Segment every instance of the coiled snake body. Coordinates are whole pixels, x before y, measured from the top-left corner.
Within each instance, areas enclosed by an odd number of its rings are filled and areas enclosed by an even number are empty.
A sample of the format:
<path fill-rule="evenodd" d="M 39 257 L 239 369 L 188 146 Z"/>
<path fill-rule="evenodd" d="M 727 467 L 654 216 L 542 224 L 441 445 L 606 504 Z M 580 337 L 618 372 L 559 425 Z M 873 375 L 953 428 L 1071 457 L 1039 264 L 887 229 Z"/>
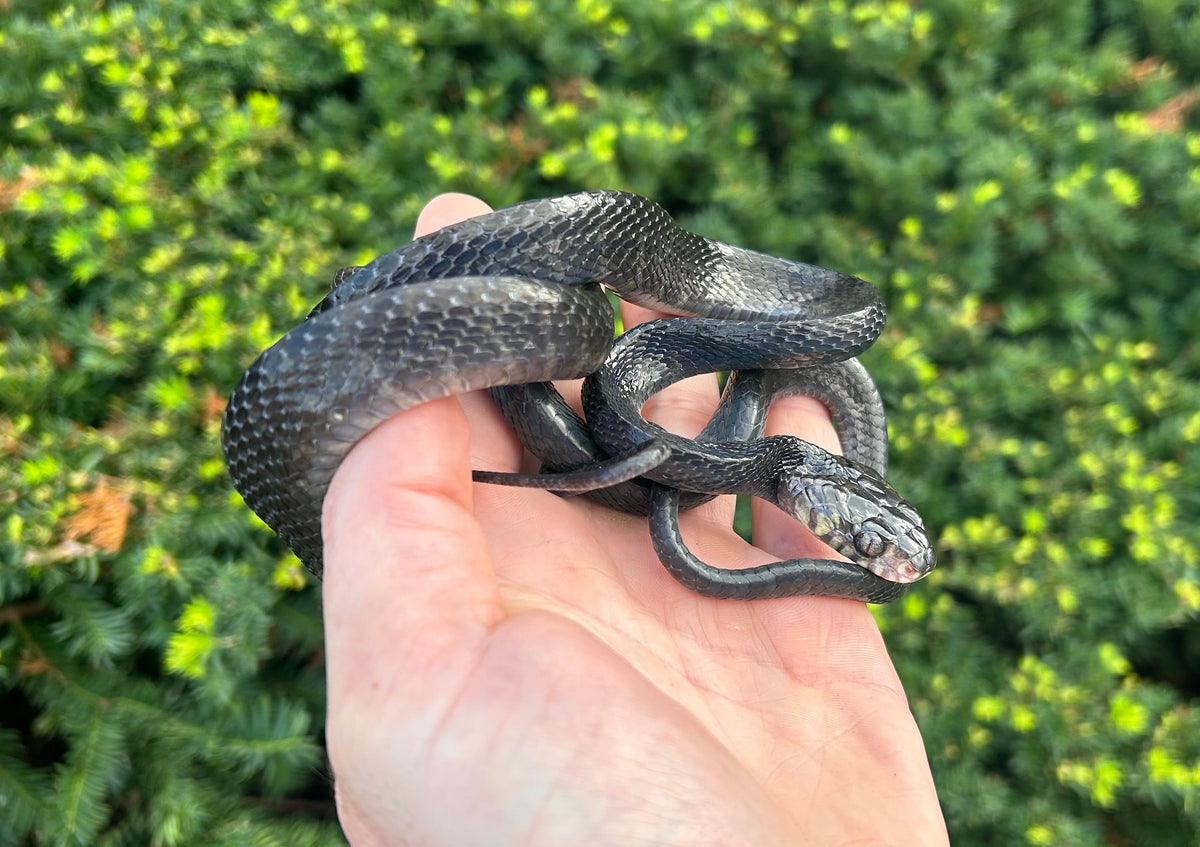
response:
<path fill-rule="evenodd" d="M 879 395 L 855 357 L 872 343 L 883 326 L 884 311 L 875 288 L 855 277 L 722 244 L 679 229 L 661 207 L 637 195 L 605 190 L 523 203 L 434 232 L 347 273 L 308 317 L 250 365 L 229 399 L 221 436 L 234 487 L 314 574 L 322 574 L 321 510 L 325 494 L 340 460 L 365 433 L 397 412 L 439 397 L 486 387 L 517 386 L 492 392 L 517 432 L 550 472 L 569 471 L 615 457 L 643 477 L 591 493 L 610 506 L 651 515 L 651 534 L 662 561 L 682 583 L 708 596 L 750 598 L 819 593 L 885 603 L 933 568 L 934 558 L 918 514 L 886 484 L 886 432 Z M 754 494 L 785 508 L 855 564 L 831 560 L 793 560 L 746 570 L 714 568 L 692 556 L 678 535 L 677 511 L 724 492 Z M 676 436 L 642 419 L 639 409 L 656 391 L 691 374 L 735 370 L 711 424 L 695 441 Z M 833 411 L 849 459 L 839 458 L 791 436 L 761 437 L 767 407 L 774 395 L 816 393 Z M 629 301 L 694 318 L 656 321 L 637 327 L 612 344 L 612 313 L 601 284 Z M 585 376 L 584 424 L 545 382 Z M 539 482 L 479 474 L 486 481 Z"/>

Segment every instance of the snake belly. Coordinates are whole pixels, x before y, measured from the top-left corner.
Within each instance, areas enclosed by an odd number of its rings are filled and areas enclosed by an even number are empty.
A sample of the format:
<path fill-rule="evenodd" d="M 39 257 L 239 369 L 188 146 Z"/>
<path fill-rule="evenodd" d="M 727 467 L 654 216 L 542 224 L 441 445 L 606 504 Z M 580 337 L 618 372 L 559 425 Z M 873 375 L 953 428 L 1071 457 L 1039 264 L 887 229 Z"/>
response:
<path fill-rule="evenodd" d="M 303 321 L 250 365 L 231 395 L 222 427 L 223 448 L 233 484 L 250 506 L 318 578 L 324 571 L 320 511 L 335 470 L 353 445 L 373 428 L 400 411 L 437 398 L 479 389 L 582 377 L 602 372 L 612 344 L 612 313 L 600 285 L 631 302 L 701 320 L 653 322 L 692 325 L 685 343 L 689 372 L 735 368 L 793 369 L 848 360 L 871 344 L 883 325 L 883 306 L 874 287 L 856 277 L 719 243 L 681 230 L 660 206 L 635 194 L 601 191 L 526 202 L 451 226 L 419 238 L 344 276 Z M 690 505 L 731 489 L 728 478 L 755 494 L 781 486 L 772 458 L 759 451 L 748 461 L 722 455 L 693 461 L 685 482 L 672 478 L 671 459 L 654 478 L 683 491 Z M 680 375 L 634 366 L 591 392 L 614 402 L 623 417 L 643 398 Z M 531 451 L 555 465 L 555 436 L 537 423 L 520 432 Z M 825 592 L 810 576 L 795 581 L 804 589 L 791 593 L 772 576 L 769 595 Z M 648 512 L 649 485 L 628 489 L 642 492 L 629 510 Z M 829 587 L 836 596 L 858 596 L 843 584 Z M 723 596 L 756 597 L 752 588 Z M 599 499 L 621 506 L 602 490 Z"/>

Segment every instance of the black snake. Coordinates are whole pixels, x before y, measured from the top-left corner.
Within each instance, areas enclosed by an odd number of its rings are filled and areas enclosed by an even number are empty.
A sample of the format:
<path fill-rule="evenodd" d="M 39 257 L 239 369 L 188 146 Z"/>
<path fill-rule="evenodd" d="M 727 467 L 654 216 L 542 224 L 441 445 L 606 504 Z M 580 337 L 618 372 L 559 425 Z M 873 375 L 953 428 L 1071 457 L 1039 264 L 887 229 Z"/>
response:
<path fill-rule="evenodd" d="M 230 397 L 221 432 L 226 460 L 234 485 L 249 505 L 318 577 L 322 572 L 321 510 L 326 490 L 343 456 L 370 429 L 404 409 L 444 396 L 491 386 L 498 401 L 513 427 L 550 472 L 565 472 L 558 480 L 476 473 L 477 480 L 533 484 L 558 490 L 606 485 L 589 495 L 617 508 L 650 515 L 652 540 L 665 566 L 688 587 L 708 596 L 749 599 L 813 593 L 886 603 L 934 567 L 934 556 L 919 516 L 886 482 L 886 428 L 877 391 L 855 358 L 883 329 L 884 310 L 876 289 L 856 277 L 715 242 L 679 229 L 661 207 L 635 194 L 603 190 L 523 203 L 425 235 L 361 267 L 340 272 L 335 286 L 307 318 L 251 364 Z M 792 560 L 745 570 L 710 567 L 690 553 L 679 538 L 677 511 L 724 493 L 746 493 L 770 500 L 803 521 L 817 536 L 858 564 L 829 560 Z M 697 440 L 684 439 L 643 420 L 640 406 L 658 390 L 691 374 L 734 370 L 716 415 Z M 779 393 L 814 393 L 831 408 L 849 460 L 790 436 L 761 437 L 767 406 Z M 629 301 L 692 318 L 655 321 L 639 326 L 612 343 L 612 313 L 601 284 Z M 545 382 L 584 376 L 585 425 Z M 587 469 L 606 459 L 623 484 Z"/>

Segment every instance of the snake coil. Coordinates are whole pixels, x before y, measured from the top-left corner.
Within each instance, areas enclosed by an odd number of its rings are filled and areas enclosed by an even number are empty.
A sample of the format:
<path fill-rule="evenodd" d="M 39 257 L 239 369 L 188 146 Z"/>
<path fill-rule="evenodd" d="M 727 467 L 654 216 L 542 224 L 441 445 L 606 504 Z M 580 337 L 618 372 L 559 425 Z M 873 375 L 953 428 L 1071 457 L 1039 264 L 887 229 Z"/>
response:
<path fill-rule="evenodd" d="M 919 515 L 886 483 L 886 429 L 878 393 L 856 358 L 881 332 L 885 312 L 875 288 L 856 277 L 723 244 L 684 231 L 655 203 L 627 192 L 597 191 L 522 203 L 427 235 L 339 276 L 336 286 L 304 320 L 252 363 L 231 395 L 221 433 L 232 482 L 248 504 L 318 577 L 322 573 L 321 508 L 334 471 L 351 447 L 373 427 L 402 410 L 444 396 L 504 385 L 493 392 L 518 434 L 551 472 L 639 460 L 639 479 L 591 492 L 601 502 L 651 517 L 651 535 L 664 565 L 684 584 L 708 597 L 753 598 L 819 593 L 885 603 L 935 566 Z M 856 563 L 803 559 L 740 570 L 711 567 L 689 553 L 678 534 L 677 511 L 726 492 L 766 497 L 803 521 L 814 533 Z M 655 391 L 695 373 L 735 370 L 716 416 L 697 440 L 684 439 L 643 420 L 639 409 Z M 761 437 L 767 408 L 777 395 L 812 392 L 830 406 L 849 458 L 834 456 L 792 436 Z M 601 285 L 632 302 L 691 318 L 653 321 L 612 342 L 612 313 Z M 584 377 L 585 424 L 565 405 L 548 381 Z M 551 489 L 567 484 L 524 479 Z"/>

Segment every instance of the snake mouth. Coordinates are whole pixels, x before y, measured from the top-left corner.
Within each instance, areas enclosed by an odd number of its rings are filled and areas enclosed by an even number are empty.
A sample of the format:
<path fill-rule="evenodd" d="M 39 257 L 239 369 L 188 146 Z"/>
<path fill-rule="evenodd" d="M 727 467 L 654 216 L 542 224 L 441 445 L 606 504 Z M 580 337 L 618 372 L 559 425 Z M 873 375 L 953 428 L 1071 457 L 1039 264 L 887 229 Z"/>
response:
<path fill-rule="evenodd" d="M 917 548 L 915 557 L 897 549 L 893 549 L 874 559 L 863 562 L 863 566 L 879 577 L 894 582 L 907 584 L 918 581 L 928 575 L 936 565 L 936 560 L 932 550 L 927 544 Z"/>
<path fill-rule="evenodd" d="M 831 533 L 819 539 L 864 569 L 887 581 L 903 584 L 913 583 L 925 577 L 933 568 L 935 563 L 931 551 L 918 549 L 915 560 L 909 552 L 892 545 L 882 553 L 872 556 L 864 555 L 861 550 L 856 549 L 852 541 L 837 533 Z"/>
<path fill-rule="evenodd" d="M 893 582 L 906 584 L 917 581 L 924 577 L 928 572 L 920 569 L 907 559 L 900 559 L 896 561 L 876 560 L 866 563 L 865 567 L 877 576 Z"/>
<path fill-rule="evenodd" d="M 874 542 L 886 547 L 879 551 L 867 551 L 856 545 L 854 532 L 838 531 L 824 515 L 814 509 L 804 522 L 816 537 L 864 569 L 885 580 L 903 584 L 913 583 L 925 577 L 933 569 L 935 562 L 932 550 L 925 544 L 906 544 L 908 539 L 892 537 L 886 541 L 879 539 Z"/>

